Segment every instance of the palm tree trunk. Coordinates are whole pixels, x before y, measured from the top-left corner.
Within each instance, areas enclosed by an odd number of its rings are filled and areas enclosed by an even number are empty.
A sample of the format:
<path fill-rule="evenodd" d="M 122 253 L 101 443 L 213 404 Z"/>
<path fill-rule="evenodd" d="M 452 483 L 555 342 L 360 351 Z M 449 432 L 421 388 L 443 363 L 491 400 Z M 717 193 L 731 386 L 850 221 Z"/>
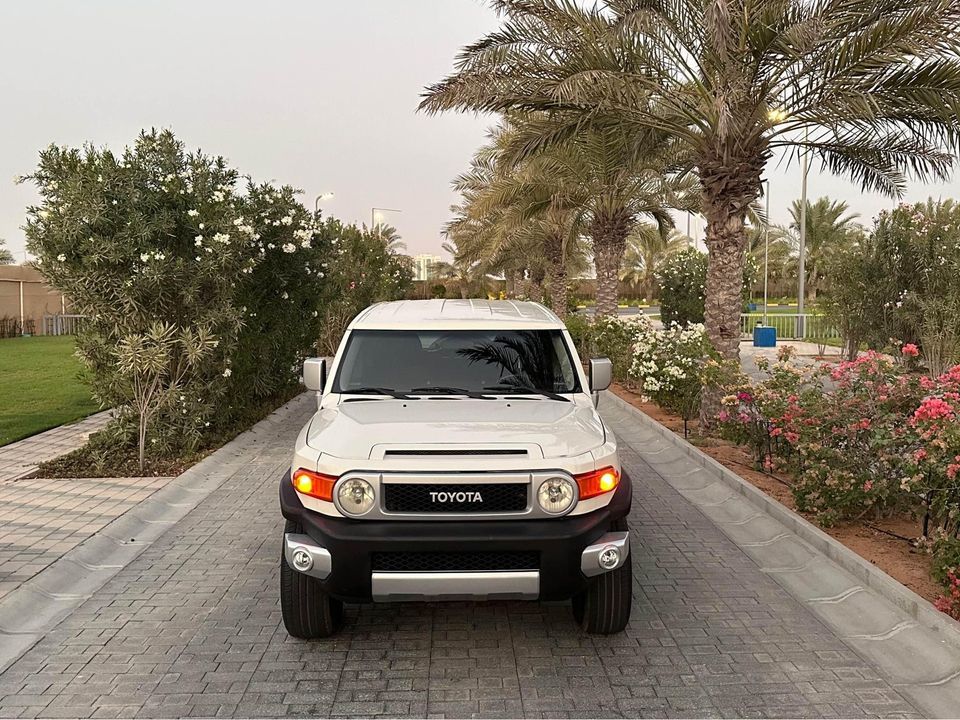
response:
<path fill-rule="evenodd" d="M 545 239 L 544 248 L 546 263 L 547 279 L 549 287 L 552 310 L 561 320 L 565 320 L 567 313 L 568 296 L 567 283 L 567 273 L 563 250 L 563 236 L 551 234 Z"/>
<path fill-rule="evenodd" d="M 705 325 L 707 336 L 723 361 L 739 363 L 740 326 L 746 242 L 745 213 L 731 206 L 718 203 L 710 207 L 705 200 L 704 206 L 707 223 L 705 242 L 708 250 L 708 267 L 705 292 Z M 704 389 L 700 411 L 701 428 L 709 428 L 720 409 L 721 389 L 708 387 Z"/>
<path fill-rule="evenodd" d="M 596 316 L 616 315 L 618 294 L 619 273 L 625 249 L 626 239 L 632 224 L 632 218 L 626 213 L 618 213 L 613 215 L 596 217 L 591 225 L 591 231 L 597 280 L 596 285 Z"/>

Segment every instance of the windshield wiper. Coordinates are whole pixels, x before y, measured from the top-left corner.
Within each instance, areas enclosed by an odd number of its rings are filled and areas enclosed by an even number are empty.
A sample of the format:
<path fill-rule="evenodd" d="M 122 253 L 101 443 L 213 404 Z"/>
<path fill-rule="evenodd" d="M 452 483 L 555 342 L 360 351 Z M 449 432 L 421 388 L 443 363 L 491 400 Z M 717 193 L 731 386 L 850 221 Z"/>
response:
<path fill-rule="evenodd" d="M 546 390 L 538 389 L 523 385 L 503 384 L 484 387 L 484 390 L 499 392 L 505 394 L 528 395 L 526 394 L 540 395 L 556 401 L 569 402 L 569 399 L 559 394 Z"/>
<path fill-rule="evenodd" d="M 480 399 L 491 400 L 495 399 L 493 396 L 474 391 L 461 388 L 446 386 L 423 386 L 410 389 L 410 393 L 422 393 L 452 395 L 463 395 L 472 399 Z"/>
<path fill-rule="evenodd" d="M 359 388 L 342 390 L 343 394 L 364 394 L 387 395 L 399 399 L 410 400 L 415 398 L 407 394 L 391 388 L 381 387 L 363 387 Z"/>

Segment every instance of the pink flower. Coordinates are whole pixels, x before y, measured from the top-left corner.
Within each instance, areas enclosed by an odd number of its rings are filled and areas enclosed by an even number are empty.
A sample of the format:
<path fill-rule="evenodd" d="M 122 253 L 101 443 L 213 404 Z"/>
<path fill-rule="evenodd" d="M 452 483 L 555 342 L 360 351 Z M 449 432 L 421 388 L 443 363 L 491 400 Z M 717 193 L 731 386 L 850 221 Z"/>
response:
<path fill-rule="evenodd" d="M 799 439 L 799 435 L 794 432 L 788 432 L 784 434 L 786 439 L 790 444 L 795 444 Z"/>
<path fill-rule="evenodd" d="M 927 420 L 932 420 L 952 417 L 954 413 L 954 408 L 948 403 L 940 398 L 933 397 L 924 399 L 919 408 L 913 414 L 914 421 Z"/>
<path fill-rule="evenodd" d="M 771 429 L 770 436 L 773 437 L 777 437 L 783 434 L 783 429 L 778 427 Z"/>
<path fill-rule="evenodd" d="M 864 492 L 868 492 L 872 490 L 873 486 L 873 482 L 870 480 L 868 480 L 863 483 L 863 490 Z"/>
<path fill-rule="evenodd" d="M 727 422 L 730 418 L 730 414 L 725 410 L 721 410 L 718 414 L 718 420 L 721 422 Z"/>
<path fill-rule="evenodd" d="M 915 357 L 919 356 L 919 349 L 914 343 L 908 343 L 903 345 L 901 349 L 901 353 L 905 356 L 910 357 Z"/>
<path fill-rule="evenodd" d="M 919 462 L 927 457 L 927 451 L 921 448 L 914 452 L 913 456 L 915 461 Z"/>
<path fill-rule="evenodd" d="M 742 402 L 752 402 L 753 398 L 749 392 L 741 391 L 737 393 L 737 399 Z"/>

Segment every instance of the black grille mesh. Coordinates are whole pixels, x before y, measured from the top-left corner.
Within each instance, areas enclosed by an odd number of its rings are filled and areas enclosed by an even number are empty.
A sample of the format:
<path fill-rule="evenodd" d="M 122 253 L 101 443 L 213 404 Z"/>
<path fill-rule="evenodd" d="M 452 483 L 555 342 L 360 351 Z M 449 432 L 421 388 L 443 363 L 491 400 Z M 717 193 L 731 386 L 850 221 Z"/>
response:
<path fill-rule="evenodd" d="M 383 486 L 384 509 L 389 512 L 421 513 L 520 512 L 527 508 L 528 483 L 476 484 L 400 484 L 388 483 Z M 453 498 L 459 493 L 465 493 L 463 501 L 433 501 L 430 493 L 444 493 Z M 475 497 L 478 492 L 483 501 L 469 500 L 465 498 Z"/>
<path fill-rule="evenodd" d="M 372 570 L 384 572 L 435 572 L 454 571 L 467 572 L 521 570 L 539 569 L 539 554 L 534 551 L 475 551 L 473 552 L 381 552 L 372 554 Z"/>

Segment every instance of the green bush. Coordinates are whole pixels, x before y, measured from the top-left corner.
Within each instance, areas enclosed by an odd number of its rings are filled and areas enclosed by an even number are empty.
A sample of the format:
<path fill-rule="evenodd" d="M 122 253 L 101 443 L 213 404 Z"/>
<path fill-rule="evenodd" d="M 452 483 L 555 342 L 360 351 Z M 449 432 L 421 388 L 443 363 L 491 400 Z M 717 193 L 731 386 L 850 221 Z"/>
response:
<path fill-rule="evenodd" d="M 685 325 L 689 323 L 702 323 L 704 319 L 705 289 L 707 270 L 707 255 L 691 248 L 681 251 L 667 258 L 661 265 L 657 273 L 657 281 L 660 288 L 660 304 L 662 321 L 666 325 Z"/>
<path fill-rule="evenodd" d="M 295 383 L 297 366 L 315 338 L 317 316 L 325 300 L 322 246 L 315 248 L 310 216 L 294 199 L 292 189 L 249 185 L 245 194 L 237 190 L 238 173 L 218 157 L 188 152 L 169 130 L 145 132 L 119 156 L 106 149 L 49 147 L 41 153 L 37 170 L 27 178 L 38 185 L 41 203 L 29 208 L 26 230 L 29 248 L 48 282 L 71 298 L 76 311 L 88 317 L 78 341 L 78 354 L 87 366 L 95 399 L 117 413 L 107 433 L 114 453 L 137 446 L 141 471 L 146 458 L 192 453 L 246 407 Z"/>
<path fill-rule="evenodd" d="M 574 313 L 569 313 L 565 321 L 567 329 L 570 334 L 581 360 L 586 362 L 595 352 L 595 346 L 593 334 L 593 328 L 589 318 L 586 314 Z"/>
<path fill-rule="evenodd" d="M 622 318 L 614 316 L 601 316 L 594 321 L 592 329 L 594 346 L 598 355 L 609 358 L 613 364 L 613 376 L 616 381 L 626 381 L 630 376 L 630 370 L 633 354 L 633 349 L 638 333 L 649 329 L 649 323 L 643 315 L 637 315 L 627 318 Z"/>

